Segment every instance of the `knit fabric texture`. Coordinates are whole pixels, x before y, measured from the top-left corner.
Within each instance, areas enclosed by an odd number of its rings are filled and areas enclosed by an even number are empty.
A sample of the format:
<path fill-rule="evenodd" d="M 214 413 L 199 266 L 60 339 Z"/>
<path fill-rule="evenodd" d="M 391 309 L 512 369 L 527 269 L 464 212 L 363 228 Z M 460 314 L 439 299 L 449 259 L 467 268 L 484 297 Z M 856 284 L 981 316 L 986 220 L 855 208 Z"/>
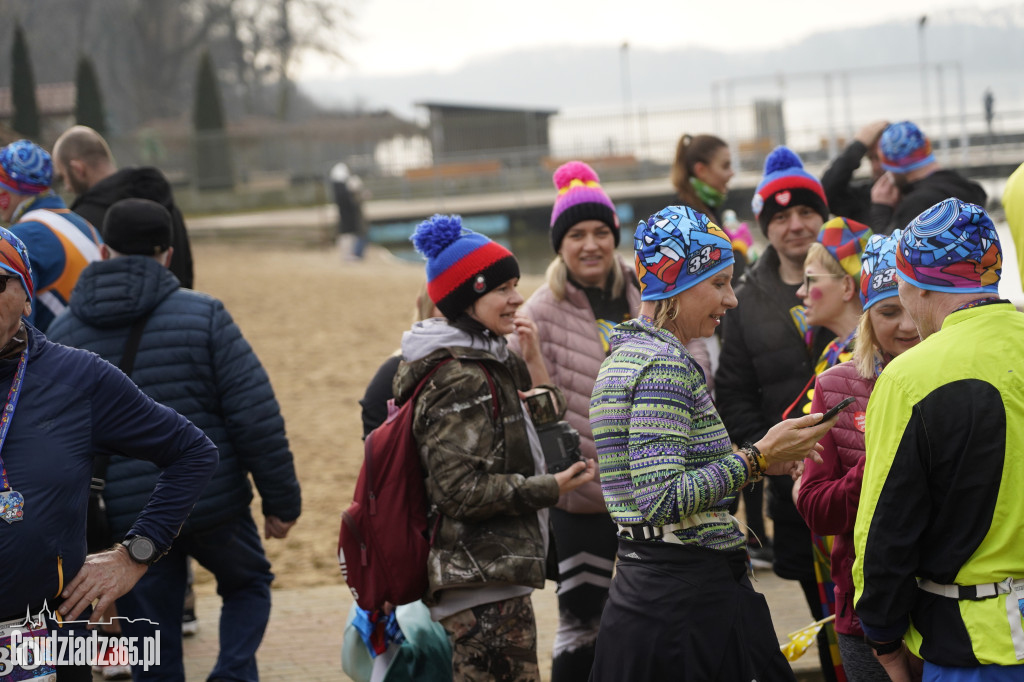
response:
<path fill-rule="evenodd" d="M 460 215 L 445 216 L 436 214 L 418 225 L 411 239 L 417 251 L 426 257 L 427 291 L 431 299 L 448 320 L 455 320 L 480 297 L 509 280 L 520 276 L 518 263 L 510 251 L 483 235 L 463 227 Z"/>
<path fill-rule="evenodd" d="M 751 204 L 753 212 L 763 230 L 767 235 L 767 226 L 775 214 L 794 206 L 807 206 L 818 212 L 824 221 L 828 219 L 829 211 L 824 190 L 818 179 L 806 171 L 799 156 L 787 147 L 779 145 L 766 157 L 763 178 L 756 188 Z"/>
<path fill-rule="evenodd" d="M 41 193 L 49 189 L 52 181 L 52 163 L 50 155 L 41 147 L 27 140 L 18 140 L 0 149 L 0 186 L 15 193 L 23 195 L 32 195 Z"/>
<path fill-rule="evenodd" d="M 909 121 L 902 121 L 889 125 L 881 136 L 878 147 L 881 166 L 886 170 L 895 173 L 906 173 L 912 171 L 935 161 L 930 141 L 916 125 Z"/>
<path fill-rule="evenodd" d="M 552 213 L 550 227 L 551 242 L 555 253 L 559 252 L 562 240 L 569 229 L 580 222 L 588 220 L 598 220 L 609 226 L 613 231 L 616 247 L 620 239 L 620 228 L 614 205 L 601 186 L 597 173 L 586 163 L 579 161 L 571 161 L 557 168 L 553 175 L 553 181 L 558 191 Z"/>
<path fill-rule="evenodd" d="M 941 292 L 998 294 L 998 283 L 1001 276 L 1002 260 L 1001 247 L 995 227 L 985 210 L 979 206 L 963 202 L 955 198 L 949 198 L 928 209 L 908 225 L 901 238 L 896 260 L 899 276 L 911 284 L 920 288 Z"/>
<path fill-rule="evenodd" d="M 726 511 L 735 494 L 748 480 L 747 464 L 742 456 L 733 453 L 730 438 L 712 402 L 700 368 L 682 344 L 672 334 L 639 318 L 618 325 L 612 339 L 612 351 L 599 372 L 591 400 L 590 419 L 600 463 L 601 485 L 608 510 L 616 523 L 662 526 L 675 523 L 698 512 Z M 735 522 L 703 524 L 673 532 L 683 543 L 718 549 L 740 548 L 745 539 Z"/>

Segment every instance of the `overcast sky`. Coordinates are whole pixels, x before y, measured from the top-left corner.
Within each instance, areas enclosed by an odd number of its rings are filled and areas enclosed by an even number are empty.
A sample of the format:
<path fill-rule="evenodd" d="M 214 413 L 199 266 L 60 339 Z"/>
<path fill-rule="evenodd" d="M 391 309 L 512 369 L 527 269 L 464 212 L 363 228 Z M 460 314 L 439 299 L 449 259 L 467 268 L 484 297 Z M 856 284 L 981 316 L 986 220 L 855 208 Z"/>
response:
<path fill-rule="evenodd" d="M 527 48 L 566 45 L 623 45 L 671 48 L 705 46 L 728 51 L 785 46 L 816 32 L 901 19 L 908 21 L 908 39 L 915 40 L 915 21 L 924 13 L 935 14 L 950 8 L 988 8 L 1006 6 L 1008 0 L 858 0 L 852 1 L 758 0 L 512 0 L 354 0 L 354 34 L 344 49 L 350 63 L 345 66 L 309 58 L 299 68 L 299 78 L 392 75 L 453 70 L 479 57 Z"/>

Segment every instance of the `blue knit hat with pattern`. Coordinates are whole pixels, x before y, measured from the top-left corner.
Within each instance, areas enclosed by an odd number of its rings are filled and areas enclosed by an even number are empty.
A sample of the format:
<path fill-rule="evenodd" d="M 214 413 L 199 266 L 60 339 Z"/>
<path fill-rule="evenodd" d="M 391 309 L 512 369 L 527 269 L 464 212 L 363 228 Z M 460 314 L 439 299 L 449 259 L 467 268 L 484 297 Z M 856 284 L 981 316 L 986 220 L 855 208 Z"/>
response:
<path fill-rule="evenodd" d="M 731 241 L 722 228 L 711 222 L 704 214 L 684 206 L 669 206 L 639 222 L 634 235 L 635 263 L 641 290 L 641 300 L 648 301 L 670 298 L 725 269 L 735 261 Z"/>

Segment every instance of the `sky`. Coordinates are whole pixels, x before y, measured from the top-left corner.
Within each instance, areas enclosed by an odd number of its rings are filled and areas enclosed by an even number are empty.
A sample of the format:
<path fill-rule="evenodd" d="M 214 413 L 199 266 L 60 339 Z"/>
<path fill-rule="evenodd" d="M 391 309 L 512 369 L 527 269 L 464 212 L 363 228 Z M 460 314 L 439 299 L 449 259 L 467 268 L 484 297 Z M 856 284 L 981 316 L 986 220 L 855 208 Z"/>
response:
<path fill-rule="evenodd" d="M 792 0 L 632 0 L 521 0 L 499 2 L 494 0 L 349 0 L 353 15 L 349 44 L 343 48 L 349 63 L 343 64 L 314 57 L 304 58 L 298 69 L 298 79 L 326 77 L 403 75 L 427 72 L 449 72 L 480 57 L 538 47 L 630 44 L 649 48 L 712 47 L 725 52 L 780 47 L 797 42 L 812 33 L 903 19 L 913 26 L 921 16 L 953 8 L 989 8 L 1007 6 L 1008 0 L 862 0 L 851 2 Z"/>

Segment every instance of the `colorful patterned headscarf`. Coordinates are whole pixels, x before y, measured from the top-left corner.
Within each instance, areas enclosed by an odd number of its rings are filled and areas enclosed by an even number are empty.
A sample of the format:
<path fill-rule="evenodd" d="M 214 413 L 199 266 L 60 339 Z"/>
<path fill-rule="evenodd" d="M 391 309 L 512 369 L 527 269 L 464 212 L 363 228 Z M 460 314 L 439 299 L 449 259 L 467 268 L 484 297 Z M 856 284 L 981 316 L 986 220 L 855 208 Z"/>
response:
<path fill-rule="evenodd" d="M 34 285 L 29 256 L 26 246 L 20 239 L 7 229 L 0 227 L 0 269 L 8 272 L 19 277 L 21 284 L 30 299 L 34 294 Z"/>
<path fill-rule="evenodd" d="M 861 254 L 873 233 L 867 225 L 842 217 L 836 217 L 823 224 L 817 239 L 839 264 L 846 273 L 857 279 L 861 272 Z"/>
<path fill-rule="evenodd" d="M 635 263 L 641 290 L 641 300 L 648 301 L 670 298 L 725 269 L 735 261 L 730 240 L 722 228 L 713 223 L 703 214 L 683 206 L 670 206 L 652 215 L 645 221 L 639 222 L 634 235 Z"/>
<path fill-rule="evenodd" d="M 982 207 L 953 198 L 949 198 L 927 209 L 908 225 L 900 241 L 896 262 L 900 277 L 916 287 L 930 290 L 953 293 L 978 293 L 997 294 L 1002 265 L 1001 248 L 995 227 Z"/>
<path fill-rule="evenodd" d="M 935 161 L 930 141 L 916 125 L 908 120 L 888 125 L 882 135 L 878 146 L 881 166 L 886 170 L 895 173 L 907 173 Z"/>
<path fill-rule="evenodd" d="M 19 195 L 32 195 L 39 194 L 49 189 L 52 181 L 52 164 L 50 155 L 42 148 L 27 140 L 19 140 L 0 149 L 0 186 Z"/>
<path fill-rule="evenodd" d="M 861 256 L 862 265 L 860 282 L 861 286 L 860 298 L 865 311 L 880 301 L 898 295 L 898 282 L 896 266 L 896 254 L 903 230 L 897 229 L 889 236 L 877 234 L 870 236 Z"/>

